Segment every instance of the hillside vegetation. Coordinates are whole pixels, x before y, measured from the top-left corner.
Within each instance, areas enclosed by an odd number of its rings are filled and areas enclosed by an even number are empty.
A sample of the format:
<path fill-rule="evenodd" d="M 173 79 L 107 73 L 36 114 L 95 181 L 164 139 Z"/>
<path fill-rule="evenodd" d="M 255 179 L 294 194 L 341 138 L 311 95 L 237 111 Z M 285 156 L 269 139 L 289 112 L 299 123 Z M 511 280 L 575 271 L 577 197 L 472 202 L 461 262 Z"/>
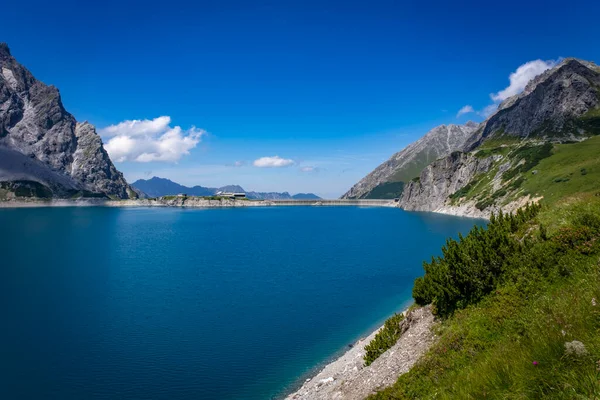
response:
<path fill-rule="evenodd" d="M 419 362 L 393 386 L 373 395 L 371 399 L 523 399 L 528 398 L 587 399 L 600 397 L 600 192 L 569 196 L 549 206 L 530 206 L 515 215 L 500 215 L 493 218 L 487 228 L 474 228 L 467 236 L 448 241 L 441 256 L 425 264 L 425 276 L 416 281 L 413 294 L 418 304 L 433 303 L 441 322 L 438 327 L 439 340 Z M 554 154 L 557 160 L 568 157 L 569 147 Z"/>
<path fill-rule="evenodd" d="M 511 138 L 494 139 L 485 144 L 474 153 L 477 157 L 494 157 L 494 165 L 488 172 L 477 176 L 468 184 L 450 196 L 451 201 L 455 205 L 471 201 L 476 201 L 476 207 L 482 210 L 493 205 L 501 207 L 523 196 L 529 195 L 535 198 L 543 197 L 546 202 L 550 204 L 568 195 L 579 193 L 591 193 L 598 189 L 600 174 L 600 136 L 596 136 L 581 142 L 557 144 L 535 140 L 516 141 Z"/>

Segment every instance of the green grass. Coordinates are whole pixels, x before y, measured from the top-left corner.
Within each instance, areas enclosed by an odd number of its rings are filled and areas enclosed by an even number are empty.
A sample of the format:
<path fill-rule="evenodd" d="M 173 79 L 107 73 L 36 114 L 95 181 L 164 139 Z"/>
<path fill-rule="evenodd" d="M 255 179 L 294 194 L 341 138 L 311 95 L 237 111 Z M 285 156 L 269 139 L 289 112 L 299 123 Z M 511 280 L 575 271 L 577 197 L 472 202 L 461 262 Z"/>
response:
<path fill-rule="evenodd" d="M 600 108 L 596 108 L 590 110 L 582 116 L 576 121 L 576 126 L 590 134 L 596 135 L 600 135 Z"/>
<path fill-rule="evenodd" d="M 459 199 L 467 196 L 472 189 L 479 183 L 477 179 L 474 179 L 462 188 L 457 191 L 448 197 L 452 200 L 454 200 Z"/>
<path fill-rule="evenodd" d="M 439 298 L 429 293 L 442 320 L 437 329 L 438 340 L 421 360 L 392 386 L 370 397 L 376 399 L 592 399 L 600 397 L 600 197 L 590 194 L 577 194 L 545 207 L 538 214 L 525 219 L 505 230 L 507 235 L 492 235 L 505 241 L 506 250 L 500 263 L 488 261 L 481 264 L 482 272 L 493 265 L 497 266 L 494 282 L 484 279 L 470 267 L 461 272 L 456 259 L 470 260 L 465 265 L 478 265 L 477 260 L 483 260 L 477 245 L 497 255 L 498 248 L 483 240 L 486 235 L 471 238 L 451 260 L 451 268 L 446 269 L 447 279 L 462 277 L 463 281 L 456 290 L 476 294 L 467 286 L 486 282 L 487 288 L 471 301 L 456 303 L 454 308 L 440 308 Z M 565 342 L 582 341 L 587 351 L 587 355 L 573 356 L 565 353 Z M 447 291 L 457 293 L 451 286 L 434 285 L 432 291 Z"/>
<path fill-rule="evenodd" d="M 76 190 L 72 190 L 68 192 L 68 196 L 72 199 L 91 198 L 111 198 L 114 200 L 121 200 L 116 197 L 114 195 L 113 197 L 109 197 L 103 193 L 97 193 L 85 190 L 82 190 L 78 191 Z"/>
<path fill-rule="evenodd" d="M 488 207 L 496 203 L 498 199 L 499 199 L 507 195 L 508 191 L 507 190 L 512 188 L 513 183 L 506 188 L 506 189 L 502 188 L 494 192 L 488 197 L 476 203 L 476 208 L 480 210 L 484 210 Z M 514 184 L 520 185 L 521 181 L 515 181 Z"/>
<path fill-rule="evenodd" d="M 483 143 L 478 147 L 479 151 L 484 150 L 490 150 L 500 148 L 510 148 L 519 144 L 522 143 L 522 138 L 515 136 L 505 134 L 503 130 L 496 132 L 491 136 L 485 139 Z"/>
<path fill-rule="evenodd" d="M 0 188 L 7 192 L 12 192 L 16 197 L 27 198 L 50 199 L 53 195 L 51 190 L 46 186 L 40 183 L 34 181 L 24 180 L 18 180 L 16 181 L 10 181 L 0 182 Z"/>
<path fill-rule="evenodd" d="M 505 151 L 506 148 L 502 147 L 496 147 L 494 148 L 490 148 L 478 150 L 475 154 L 476 157 L 480 158 L 484 158 L 488 157 L 492 155 L 501 154 Z"/>
<path fill-rule="evenodd" d="M 578 193 L 595 193 L 600 191 L 600 136 L 596 136 L 579 143 L 555 145 L 553 156 L 542 160 L 535 168 L 539 172 L 535 174 L 527 174 L 527 178 L 522 186 L 529 192 L 538 196 L 543 196 L 546 202 L 553 203 L 562 198 Z"/>
<path fill-rule="evenodd" d="M 600 190 L 600 136 L 595 136 L 583 141 L 566 144 L 553 144 L 547 143 L 541 144 L 533 142 L 518 146 L 506 145 L 502 149 L 503 158 L 497 161 L 488 172 L 477 176 L 464 188 L 449 197 L 453 205 L 463 201 L 476 200 L 476 208 L 483 210 L 495 204 L 500 204 L 504 205 L 522 196 L 529 194 L 535 197 L 543 197 L 547 203 L 554 203 L 564 197 L 578 193 L 595 193 Z M 491 183 L 498 171 L 498 166 L 509 161 L 513 162 L 512 167 L 502 175 L 502 186 L 495 192 Z"/>
<path fill-rule="evenodd" d="M 518 148 L 511 152 L 510 156 L 516 163 L 512 168 L 504 173 L 502 177 L 504 181 L 508 181 L 521 173 L 527 172 L 531 170 L 536 166 L 544 159 L 550 157 L 552 154 L 553 145 L 548 142 L 541 145 L 526 145 Z"/>
<path fill-rule="evenodd" d="M 388 180 L 390 182 L 408 182 L 414 178 L 418 177 L 425 168 L 426 167 L 437 159 L 437 156 L 431 156 L 423 152 L 412 161 L 403 167 L 397 170 L 392 174 Z"/>
<path fill-rule="evenodd" d="M 386 182 L 381 184 L 380 184 L 367 193 L 363 198 L 368 199 L 391 199 L 401 196 L 404 186 L 404 182 Z"/>

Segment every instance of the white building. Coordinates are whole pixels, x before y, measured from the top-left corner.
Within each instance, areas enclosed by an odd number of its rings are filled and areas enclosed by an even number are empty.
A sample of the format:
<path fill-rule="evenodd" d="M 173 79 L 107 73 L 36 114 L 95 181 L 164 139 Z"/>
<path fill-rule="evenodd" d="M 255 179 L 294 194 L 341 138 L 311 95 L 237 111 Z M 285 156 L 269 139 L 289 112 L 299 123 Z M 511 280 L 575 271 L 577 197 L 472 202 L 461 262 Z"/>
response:
<path fill-rule="evenodd" d="M 240 192 L 223 192 L 221 191 L 216 193 L 216 196 L 224 197 L 235 200 L 236 199 L 245 199 L 246 197 L 246 193 Z"/>

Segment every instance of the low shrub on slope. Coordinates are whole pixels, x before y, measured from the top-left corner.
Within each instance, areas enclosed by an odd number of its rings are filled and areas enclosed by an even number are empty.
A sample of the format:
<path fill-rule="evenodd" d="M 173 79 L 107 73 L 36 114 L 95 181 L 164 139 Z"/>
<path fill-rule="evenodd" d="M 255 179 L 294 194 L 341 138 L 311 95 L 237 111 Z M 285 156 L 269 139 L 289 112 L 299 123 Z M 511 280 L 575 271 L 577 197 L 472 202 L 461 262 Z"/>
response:
<path fill-rule="evenodd" d="M 364 356 L 365 365 L 369 365 L 382 354 L 393 346 L 399 339 L 402 333 L 400 324 L 404 318 L 404 314 L 395 314 L 394 316 L 385 321 L 385 324 L 372 341 L 365 347 L 366 353 Z"/>

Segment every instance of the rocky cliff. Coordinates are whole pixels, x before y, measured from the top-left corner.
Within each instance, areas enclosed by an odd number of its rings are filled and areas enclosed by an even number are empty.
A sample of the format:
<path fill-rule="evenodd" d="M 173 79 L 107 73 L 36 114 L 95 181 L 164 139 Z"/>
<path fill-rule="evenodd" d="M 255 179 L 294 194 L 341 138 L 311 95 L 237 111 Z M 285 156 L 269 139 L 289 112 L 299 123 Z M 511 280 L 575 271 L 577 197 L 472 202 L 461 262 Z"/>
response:
<path fill-rule="evenodd" d="M 58 89 L 36 80 L 30 72 L 15 60 L 6 44 L 0 42 L 0 151 L 8 157 L 0 157 L 0 179 L 3 183 L 3 187 L 12 187 L 20 185 L 27 187 L 42 185 L 55 197 L 69 197 L 79 193 L 124 198 L 137 197 L 120 172 L 115 168 L 103 147 L 102 143 L 93 126 L 87 123 L 78 124 L 74 117 L 65 110 Z"/>
<path fill-rule="evenodd" d="M 438 211 L 446 206 L 450 195 L 463 188 L 479 174 L 488 172 L 495 161 L 495 157 L 479 158 L 470 154 L 459 152 L 454 152 L 447 157 L 436 161 L 425 168 L 421 173 L 419 179 L 413 180 L 406 186 L 398 205 L 406 210 L 419 211 Z"/>
<path fill-rule="evenodd" d="M 392 156 L 356 184 L 341 197 L 350 199 L 355 198 L 380 197 L 396 197 L 402 190 L 403 185 L 419 175 L 422 169 L 434 161 L 464 147 L 465 141 L 477 130 L 478 124 L 469 122 L 464 125 L 442 125 L 435 128 L 430 131 L 420 139 Z M 391 192 L 390 196 L 386 196 L 384 193 Z"/>

